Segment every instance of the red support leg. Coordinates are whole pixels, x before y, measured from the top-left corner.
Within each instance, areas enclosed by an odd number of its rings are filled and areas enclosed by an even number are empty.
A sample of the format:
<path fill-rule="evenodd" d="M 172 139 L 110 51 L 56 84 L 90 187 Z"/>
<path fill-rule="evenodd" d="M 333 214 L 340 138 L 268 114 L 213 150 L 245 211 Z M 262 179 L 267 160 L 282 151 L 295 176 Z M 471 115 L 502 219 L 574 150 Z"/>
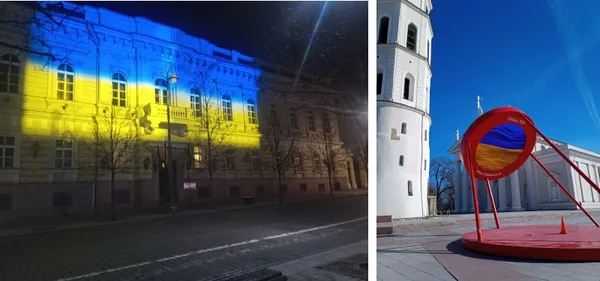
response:
<path fill-rule="evenodd" d="M 489 180 L 490 179 L 486 179 L 487 190 L 489 195 L 489 198 L 491 203 L 495 221 L 497 229 L 501 228 L 500 227 L 500 224 L 497 211 L 493 194 Z"/>
<path fill-rule="evenodd" d="M 531 126 L 536 130 L 537 134 L 541 136 L 555 151 L 558 154 L 573 168 L 577 171 L 579 175 L 585 179 L 590 185 L 592 187 L 599 193 L 600 193 L 600 189 L 589 177 L 585 175 L 581 169 L 580 169 L 562 152 L 536 127 L 531 122 L 527 121 L 529 124 Z"/>
<path fill-rule="evenodd" d="M 592 222 L 596 227 L 600 227 L 600 225 L 596 221 L 583 207 L 573 196 L 552 174 L 550 172 L 539 160 L 532 152 L 531 156 L 546 173 L 563 191 L 584 213 Z"/>
<path fill-rule="evenodd" d="M 472 191 L 474 207 L 474 209 L 476 224 L 478 242 L 480 242 L 481 243 L 483 239 L 482 236 L 480 217 L 478 202 L 477 194 L 476 181 L 474 176 L 474 170 L 472 164 L 473 163 L 470 163 L 469 168 L 469 174 L 471 175 Z M 472 153 L 470 145 L 467 145 L 467 151 L 468 159 L 474 159 L 472 158 L 471 157 Z"/>

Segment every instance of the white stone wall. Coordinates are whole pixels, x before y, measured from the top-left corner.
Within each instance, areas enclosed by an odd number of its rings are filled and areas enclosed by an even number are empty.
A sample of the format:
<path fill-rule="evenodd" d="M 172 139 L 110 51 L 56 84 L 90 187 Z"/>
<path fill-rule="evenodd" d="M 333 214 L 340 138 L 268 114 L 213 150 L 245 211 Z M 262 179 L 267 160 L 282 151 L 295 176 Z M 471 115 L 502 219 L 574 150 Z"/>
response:
<path fill-rule="evenodd" d="M 377 195 L 377 211 L 378 215 L 390 215 L 394 218 L 403 218 L 429 216 L 426 198 L 429 168 L 425 169 L 425 165 L 429 166 L 429 142 L 423 140 L 425 130 L 429 130 L 431 123 L 429 117 L 422 112 L 415 110 L 406 109 L 405 106 L 393 103 L 387 103 L 379 102 L 377 112 L 378 116 L 377 129 L 378 166 L 377 175 L 378 182 Z M 400 134 L 401 123 L 407 123 L 406 134 Z M 408 195 L 408 181 L 412 182 L 413 196 Z M 399 139 L 392 139 L 392 129 L 397 129 Z M 399 161 L 401 155 L 404 156 L 404 164 L 400 166 Z"/>

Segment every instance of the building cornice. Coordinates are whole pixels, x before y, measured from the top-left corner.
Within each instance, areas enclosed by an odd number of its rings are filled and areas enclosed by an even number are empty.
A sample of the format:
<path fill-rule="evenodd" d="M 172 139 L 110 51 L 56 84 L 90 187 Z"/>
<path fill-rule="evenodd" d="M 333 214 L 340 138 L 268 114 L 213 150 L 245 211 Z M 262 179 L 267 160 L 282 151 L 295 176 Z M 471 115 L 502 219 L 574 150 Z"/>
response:
<path fill-rule="evenodd" d="M 433 29 L 431 20 L 430 15 L 409 1 L 407 0 L 379 0 L 376 2 L 382 2 L 397 3 L 399 2 L 404 4 L 410 7 L 414 10 L 419 13 L 429 21 L 430 33 L 431 31 L 432 39 L 434 36 L 434 31 Z"/>
<path fill-rule="evenodd" d="M 410 55 L 417 57 L 417 59 L 423 60 L 427 66 L 427 68 L 429 72 L 430 77 L 433 77 L 431 66 L 428 59 L 414 51 L 411 50 L 397 43 L 389 43 L 387 44 L 378 44 L 377 47 L 380 48 L 392 48 L 399 49 L 405 52 Z"/>
<path fill-rule="evenodd" d="M 405 109 L 422 115 L 428 119 L 431 126 L 432 124 L 432 120 L 428 113 L 422 110 L 412 107 L 406 105 L 401 103 L 390 101 L 381 100 L 377 100 L 377 106 L 379 107 L 380 104 L 384 104 L 393 106 L 399 108 Z"/>

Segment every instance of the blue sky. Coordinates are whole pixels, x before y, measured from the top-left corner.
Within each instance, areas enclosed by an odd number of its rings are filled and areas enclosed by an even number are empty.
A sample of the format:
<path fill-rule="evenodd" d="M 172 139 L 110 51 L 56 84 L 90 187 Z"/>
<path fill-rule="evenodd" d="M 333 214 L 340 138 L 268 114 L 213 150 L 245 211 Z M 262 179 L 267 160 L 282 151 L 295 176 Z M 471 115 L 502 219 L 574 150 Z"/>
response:
<path fill-rule="evenodd" d="M 431 114 L 433 122 L 431 129 L 431 157 L 450 156 L 446 151 L 455 140 L 455 131 L 459 128 L 461 135 L 477 117 L 476 95 L 483 96 L 483 110 L 509 105 L 523 110 L 547 136 L 600 153 L 600 50 L 600 17 L 597 13 L 600 8 L 600 1 L 590 0 L 526 0 L 486 1 L 478 0 L 435 0 L 431 16 L 435 35 L 432 45 L 432 62 L 433 74 L 431 90 Z"/>

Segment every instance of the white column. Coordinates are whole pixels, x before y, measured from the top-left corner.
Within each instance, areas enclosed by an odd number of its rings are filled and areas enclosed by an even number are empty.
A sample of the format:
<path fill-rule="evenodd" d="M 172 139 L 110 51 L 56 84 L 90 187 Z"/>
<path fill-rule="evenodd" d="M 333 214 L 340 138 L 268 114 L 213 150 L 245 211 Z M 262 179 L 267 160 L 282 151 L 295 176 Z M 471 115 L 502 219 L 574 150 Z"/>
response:
<path fill-rule="evenodd" d="M 455 191 L 454 197 L 455 205 L 454 213 L 459 213 L 461 210 L 462 197 L 461 199 L 462 192 L 461 187 L 461 183 L 460 178 L 461 180 L 460 165 L 460 161 L 455 161 L 455 177 L 454 181 Z"/>
<path fill-rule="evenodd" d="M 529 159 L 525 164 L 526 179 L 527 185 L 527 197 L 529 204 L 530 211 L 531 210 L 537 210 L 537 203 L 535 193 L 535 191 L 539 188 L 535 185 L 534 180 L 534 176 L 532 166 L 533 164 L 531 159 Z"/>
<path fill-rule="evenodd" d="M 469 196 L 469 178 L 468 174 L 466 170 L 463 170 L 462 177 L 462 187 L 461 185 L 462 191 L 462 197 L 461 208 L 462 212 L 468 212 L 469 201 L 473 199 L 469 199 L 468 194 Z"/>
<path fill-rule="evenodd" d="M 500 178 L 498 181 L 498 199 L 499 205 L 497 210 L 502 211 L 506 210 L 507 202 L 506 182 L 506 178 Z"/>
<path fill-rule="evenodd" d="M 518 170 L 517 170 L 510 175 L 511 191 L 511 210 L 514 211 L 520 211 L 524 210 L 521 205 L 520 186 L 518 175 L 519 175 Z"/>

